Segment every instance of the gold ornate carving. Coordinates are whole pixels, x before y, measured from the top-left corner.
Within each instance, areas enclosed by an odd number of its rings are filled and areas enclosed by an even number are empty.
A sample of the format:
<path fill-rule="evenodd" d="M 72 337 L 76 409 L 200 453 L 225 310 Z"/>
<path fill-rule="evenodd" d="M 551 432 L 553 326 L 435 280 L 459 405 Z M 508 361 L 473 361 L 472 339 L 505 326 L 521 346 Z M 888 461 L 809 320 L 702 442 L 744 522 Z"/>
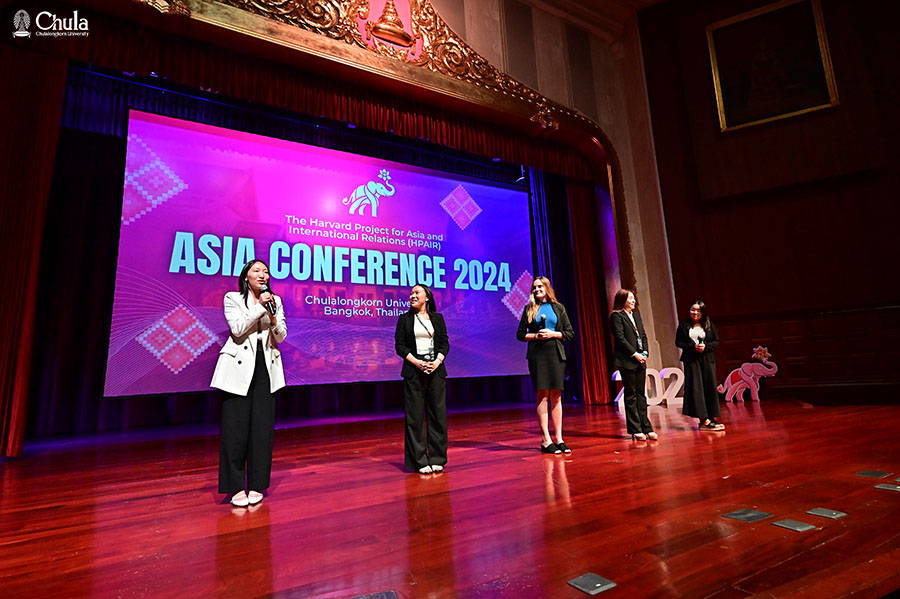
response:
<path fill-rule="evenodd" d="M 371 37 L 377 38 L 386 42 L 406 47 L 412 46 L 415 42 L 417 38 L 405 31 L 403 24 L 395 8 L 393 0 L 387 0 L 385 4 L 383 12 L 380 19 L 376 23 L 368 22 L 366 24 L 367 39 Z"/>
<path fill-rule="evenodd" d="M 552 101 L 493 66 L 450 29 L 428 0 L 397 0 L 410 3 L 410 24 L 404 25 L 392 10 L 393 2 L 389 0 L 380 19 L 370 21 L 370 0 L 217 0 L 222 4 L 287 24 L 362 48 L 381 56 L 400 61 L 533 104 L 535 112 L 530 120 L 545 128 L 558 128 L 561 117 L 590 122 L 587 118 L 573 110 Z M 391 35 L 378 35 L 378 27 L 386 23 L 394 30 L 403 26 L 404 37 L 392 30 L 398 43 L 385 42 Z"/>
<path fill-rule="evenodd" d="M 557 129 L 559 128 L 559 121 L 554 118 L 550 109 L 545 105 L 540 108 L 540 110 L 529 119 L 542 127 L 542 128 Z"/>
<path fill-rule="evenodd" d="M 136 2 L 150 6 L 155 9 L 164 14 L 175 14 L 185 16 L 190 16 L 190 11 L 183 0 L 135 0 Z"/>
<path fill-rule="evenodd" d="M 352 14 L 359 13 L 362 18 L 368 18 L 368 1 L 364 0 L 220 0 L 221 4 L 227 5 L 283 23 L 291 25 L 338 40 L 361 46 L 365 46 L 356 28 L 356 24 Z M 364 16 L 359 10 L 364 3 Z"/>

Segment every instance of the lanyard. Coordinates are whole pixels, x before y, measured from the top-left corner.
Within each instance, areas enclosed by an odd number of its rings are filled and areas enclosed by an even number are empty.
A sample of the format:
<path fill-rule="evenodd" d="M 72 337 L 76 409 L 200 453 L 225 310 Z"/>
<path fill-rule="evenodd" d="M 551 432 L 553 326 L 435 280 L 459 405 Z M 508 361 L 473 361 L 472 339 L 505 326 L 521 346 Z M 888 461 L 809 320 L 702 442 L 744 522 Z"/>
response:
<path fill-rule="evenodd" d="M 434 333 L 433 335 L 433 330 L 429 330 L 429 329 L 421 319 L 418 314 L 415 314 L 415 317 L 426 331 L 428 333 L 429 337 L 433 339 Z"/>

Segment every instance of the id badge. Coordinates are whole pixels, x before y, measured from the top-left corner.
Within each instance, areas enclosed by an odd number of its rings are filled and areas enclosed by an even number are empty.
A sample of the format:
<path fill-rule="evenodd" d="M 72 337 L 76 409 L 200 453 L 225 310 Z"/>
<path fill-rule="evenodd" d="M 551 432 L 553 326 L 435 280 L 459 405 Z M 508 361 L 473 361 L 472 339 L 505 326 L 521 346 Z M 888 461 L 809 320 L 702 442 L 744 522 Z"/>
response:
<path fill-rule="evenodd" d="M 425 354 L 423 354 L 421 359 L 427 362 L 433 362 L 436 358 L 434 348 L 432 345 Z"/>

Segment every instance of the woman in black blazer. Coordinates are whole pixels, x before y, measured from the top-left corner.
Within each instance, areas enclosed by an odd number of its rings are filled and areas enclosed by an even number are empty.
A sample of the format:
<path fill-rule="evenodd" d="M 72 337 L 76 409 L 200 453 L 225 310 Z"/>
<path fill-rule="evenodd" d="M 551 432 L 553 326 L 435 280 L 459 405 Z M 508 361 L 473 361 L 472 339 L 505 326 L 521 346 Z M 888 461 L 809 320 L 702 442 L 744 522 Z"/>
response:
<path fill-rule="evenodd" d="M 715 419 L 720 416 L 720 410 L 715 369 L 716 358 L 714 352 L 719 344 L 719 337 L 715 326 L 708 317 L 705 303 L 699 300 L 692 303 L 688 318 L 679 323 L 676 333 L 675 344 L 682 350 L 681 359 L 684 365 L 685 378 L 683 414 L 699 420 L 699 429 L 707 431 L 720 431 L 726 427 Z"/>
<path fill-rule="evenodd" d="M 541 452 L 550 454 L 571 453 L 571 449 L 564 443 L 562 429 L 562 407 L 561 398 L 564 379 L 566 357 L 563 342 L 573 339 L 574 331 L 564 307 L 557 301 L 549 280 L 545 277 L 536 277 L 533 282 L 529 302 L 524 308 L 517 331 L 517 340 L 528 342 L 526 356 L 531 377 L 537 397 L 537 414 L 542 435 Z M 552 416 L 556 437 L 556 443 L 550 438 L 548 416 Z"/>
<path fill-rule="evenodd" d="M 618 367 L 624 386 L 624 402 L 627 431 L 633 438 L 640 441 L 657 440 L 659 436 L 654 431 L 647 415 L 647 403 L 645 391 L 646 381 L 646 364 L 648 356 L 648 339 L 639 313 L 636 309 L 637 301 L 633 291 L 621 288 L 614 297 L 613 311 L 610 316 L 610 326 L 614 341 L 614 363 Z"/>
<path fill-rule="evenodd" d="M 404 383 L 405 421 L 405 468 L 425 474 L 443 471 L 447 461 L 448 442 L 446 404 L 446 380 L 447 372 L 443 362 L 449 351 L 449 341 L 445 321 L 441 314 L 436 312 L 436 305 L 432 291 L 426 285 L 415 285 L 410 292 L 410 310 L 399 317 L 395 333 L 395 348 L 397 355 L 404 359 L 401 375 Z"/>

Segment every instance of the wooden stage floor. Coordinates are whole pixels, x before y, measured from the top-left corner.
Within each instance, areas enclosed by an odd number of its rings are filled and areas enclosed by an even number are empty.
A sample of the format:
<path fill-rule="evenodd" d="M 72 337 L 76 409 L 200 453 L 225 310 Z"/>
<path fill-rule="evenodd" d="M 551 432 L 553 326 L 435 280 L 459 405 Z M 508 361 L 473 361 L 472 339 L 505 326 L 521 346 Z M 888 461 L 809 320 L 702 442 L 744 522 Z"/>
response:
<path fill-rule="evenodd" d="M 0 507 L 0 586 L 3 598 L 25 598 L 346 598 L 394 590 L 399 598 L 587 598 L 565 581 L 591 571 L 618 584 L 600 598 L 882 597 L 900 588 L 900 493 L 873 487 L 900 477 L 900 406 L 825 407 L 766 401 L 722 406 L 726 433 L 701 432 L 675 408 L 651 407 L 651 418 L 661 435 L 660 442 L 633 442 L 624 435 L 623 415 L 613 407 L 566 407 L 566 440 L 575 453 L 568 457 L 540 455 L 534 411 L 529 406 L 451 414 L 449 463 L 446 473 L 426 476 L 402 473 L 402 418 L 347 422 L 277 430 L 271 494 L 256 509 L 231 509 L 216 492 L 217 435 L 143 434 L 33 446 L 25 459 L 3 461 Z M 722 518 L 724 513 L 752 507 L 775 515 L 753 524 Z M 787 517 L 816 525 L 815 531 L 796 532 L 771 525 Z M 830 520 L 803 513 L 818 506 L 847 512 L 844 519 Z M 881 481 L 856 475 L 861 470 L 887 470 L 895 474 Z"/>

